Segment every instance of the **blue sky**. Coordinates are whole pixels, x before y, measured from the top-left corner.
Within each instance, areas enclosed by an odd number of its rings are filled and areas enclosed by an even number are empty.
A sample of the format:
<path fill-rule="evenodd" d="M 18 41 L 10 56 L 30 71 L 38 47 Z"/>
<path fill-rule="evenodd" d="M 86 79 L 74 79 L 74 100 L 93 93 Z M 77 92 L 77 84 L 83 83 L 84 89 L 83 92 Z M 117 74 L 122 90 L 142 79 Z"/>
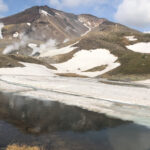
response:
<path fill-rule="evenodd" d="M 130 27 L 143 31 L 150 31 L 150 0 L 0 0 L 0 16 L 8 16 L 19 12 L 23 10 L 32 6 L 39 5 L 47 5 L 51 7 L 65 11 L 74 13 L 76 14 L 87 13 L 95 15 L 99 17 L 103 17 L 108 19 L 112 21 L 118 22 L 129 26 Z"/>

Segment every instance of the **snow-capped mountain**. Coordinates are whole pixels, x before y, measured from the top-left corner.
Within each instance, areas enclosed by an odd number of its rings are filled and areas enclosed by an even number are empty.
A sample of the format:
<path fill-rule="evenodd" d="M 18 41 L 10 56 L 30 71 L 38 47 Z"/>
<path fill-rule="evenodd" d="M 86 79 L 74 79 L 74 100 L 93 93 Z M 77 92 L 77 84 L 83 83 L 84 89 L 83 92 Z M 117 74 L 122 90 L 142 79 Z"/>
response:
<path fill-rule="evenodd" d="M 136 76 L 140 76 L 147 77 L 150 72 L 150 62 L 149 64 L 150 57 L 149 52 L 150 54 L 150 38 L 149 34 L 145 34 L 117 23 L 112 22 L 106 19 L 86 14 L 77 15 L 68 13 L 44 6 L 36 6 L 14 15 L 0 19 L 0 53 L 5 55 L 12 54 L 14 55 L 6 59 L 12 62 L 8 64 L 8 68 L 12 64 L 17 66 L 16 60 L 28 62 L 35 62 L 32 57 L 34 57 L 47 64 L 51 65 L 55 71 L 53 73 L 58 75 L 65 76 L 95 77 L 114 78 L 119 78 L 135 80 Z M 2 56 L 1 58 L 2 62 L 8 56 Z M 7 66 L 3 62 L 1 66 Z"/>

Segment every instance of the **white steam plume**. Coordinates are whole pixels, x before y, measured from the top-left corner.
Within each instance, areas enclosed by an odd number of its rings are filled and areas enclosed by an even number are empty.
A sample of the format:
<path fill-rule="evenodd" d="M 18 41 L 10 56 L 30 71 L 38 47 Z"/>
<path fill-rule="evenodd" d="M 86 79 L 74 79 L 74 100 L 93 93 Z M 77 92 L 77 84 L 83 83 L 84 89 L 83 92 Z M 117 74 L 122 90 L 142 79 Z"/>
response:
<path fill-rule="evenodd" d="M 55 49 L 57 44 L 56 40 L 50 39 L 46 42 L 47 43 L 41 44 L 38 48 L 37 46 L 33 46 L 31 47 L 31 42 L 28 46 L 31 48 L 33 49 L 32 55 L 31 53 L 32 56 L 36 54 L 37 52 L 41 53 L 51 50 Z"/>
<path fill-rule="evenodd" d="M 2 23 L 0 23 L 0 39 L 3 39 L 2 30 L 2 29 L 4 26 L 4 24 Z"/>
<path fill-rule="evenodd" d="M 6 54 L 4 55 L 12 53 L 14 51 L 19 50 L 19 48 L 26 45 L 29 40 L 28 36 L 26 36 L 23 34 L 21 34 L 20 37 L 21 41 L 20 42 L 16 42 L 11 45 L 8 46 L 4 49 L 3 54 Z"/>

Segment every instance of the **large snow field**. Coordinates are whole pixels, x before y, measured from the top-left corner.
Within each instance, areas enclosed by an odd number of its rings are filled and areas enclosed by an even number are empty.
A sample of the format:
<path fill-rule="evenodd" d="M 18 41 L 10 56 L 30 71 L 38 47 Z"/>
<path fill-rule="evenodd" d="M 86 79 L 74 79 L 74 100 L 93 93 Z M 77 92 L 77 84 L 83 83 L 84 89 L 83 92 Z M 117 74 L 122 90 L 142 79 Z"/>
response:
<path fill-rule="evenodd" d="M 89 77 L 93 77 L 104 74 L 105 73 L 119 66 L 120 64 L 116 62 L 118 58 L 110 53 L 108 50 L 104 49 L 97 49 L 93 50 L 82 50 L 74 54 L 73 58 L 69 60 L 66 62 L 58 64 L 54 64 L 54 66 L 58 69 L 57 73 L 74 73 L 87 76 Z M 107 65 L 107 66 L 104 70 L 100 71 L 92 72 L 83 72 L 85 71 L 93 68 L 99 66 L 104 66 L 102 65 Z"/>
<path fill-rule="evenodd" d="M 144 53 L 150 53 L 150 42 L 146 43 L 147 42 L 143 43 L 145 42 L 139 42 L 141 43 L 137 43 L 132 45 L 125 46 L 130 50 L 131 50 L 135 52 Z"/>
<path fill-rule="evenodd" d="M 66 78 L 53 75 L 53 71 L 43 66 L 26 63 L 22 63 L 27 67 L 5 68 L 0 68 L 0 90 L 7 92 L 12 92 L 16 95 L 28 96 L 43 100 L 47 100 L 60 102 L 69 105 L 77 106 L 88 110 L 107 114 L 107 115 L 126 120 L 130 120 L 140 124 L 144 124 L 145 125 L 150 126 L 150 103 L 148 95 L 150 95 L 150 88 L 145 88 L 130 86 L 111 85 L 102 83 L 95 79 Z M 35 69 L 38 72 L 34 72 Z"/>

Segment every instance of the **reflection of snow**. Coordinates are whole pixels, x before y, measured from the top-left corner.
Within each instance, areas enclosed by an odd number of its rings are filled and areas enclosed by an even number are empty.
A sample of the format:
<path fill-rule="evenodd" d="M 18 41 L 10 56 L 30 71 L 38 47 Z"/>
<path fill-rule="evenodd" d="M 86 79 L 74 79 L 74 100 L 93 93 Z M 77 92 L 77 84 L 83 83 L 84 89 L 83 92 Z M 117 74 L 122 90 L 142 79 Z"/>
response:
<path fill-rule="evenodd" d="M 97 76 L 105 73 L 119 66 L 120 64 L 116 62 L 115 62 L 118 58 L 111 54 L 110 53 L 108 50 L 102 49 L 96 49 L 94 50 L 82 50 L 74 54 L 73 58 L 68 61 L 63 63 L 53 65 L 58 69 L 59 74 L 60 73 L 74 73 L 91 77 Z M 85 72 L 83 71 L 88 70 L 98 66 L 102 66 L 103 65 L 107 65 L 107 66 L 104 70 L 100 71 L 92 72 Z"/>
<path fill-rule="evenodd" d="M 107 134 L 109 142 L 113 150 L 144 150 L 149 150 L 150 146 L 150 141 L 149 143 L 150 135 L 150 131 L 149 129 L 142 126 L 140 126 L 133 124 L 124 124 L 126 125 L 117 126 L 119 127 L 111 128 L 107 129 Z"/>
<path fill-rule="evenodd" d="M 135 52 L 144 53 L 150 53 L 150 42 L 147 43 L 145 42 L 146 43 L 142 42 L 141 43 L 137 43 L 132 45 L 125 46 L 130 50 L 131 50 Z"/>

